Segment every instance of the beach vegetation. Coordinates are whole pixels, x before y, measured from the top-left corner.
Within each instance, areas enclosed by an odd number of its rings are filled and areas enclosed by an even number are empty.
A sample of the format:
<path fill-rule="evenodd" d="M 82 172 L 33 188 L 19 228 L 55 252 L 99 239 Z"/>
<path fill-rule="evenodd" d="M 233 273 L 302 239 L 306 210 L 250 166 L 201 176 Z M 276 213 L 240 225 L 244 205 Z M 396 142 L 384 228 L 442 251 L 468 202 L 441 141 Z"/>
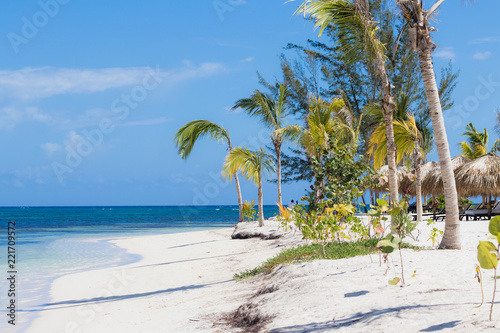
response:
<path fill-rule="evenodd" d="M 427 225 L 433 227 L 430 232 L 430 236 L 428 239 L 428 240 L 432 240 L 432 246 L 435 247 L 435 244 L 439 243 L 439 237 L 442 237 L 443 233 L 443 231 L 435 227 L 435 222 L 432 218 L 427 221 Z"/>
<path fill-rule="evenodd" d="M 175 134 L 174 139 L 176 145 L 178 149 L 178 153 L 182 159 L 187 159 L 191 153 L 197 140 L 204 137 L 208 137 L 217 142 L 222 142 L 227 144 L 230 153 L 233 149 L 228 130 L 214 123 L 207 120 L 196 120 L 188 123 L 181 127 Z M 236 171 L 232 176 L 235 180 L 236 190 L 238 199 L 239 215 L 239 222 L 243 221 L 243 203 L 239 179 Z"/>
<path fill-rule="evenodd" d="M 243 214 L 244 218 L 247 222 L 250 221 L 254 221 L 256 216 L 257 216 L 257 211 L 255 208 L 255 202 L 254 200 L 250 201 L 245 200 L 243 204 Z"/>
<path fill-rule="evenodd" d="M 490 221 L 488 230 L 493 237 L 497 241 L 497 245 L 490 241 L 479 241 L 479 244 L 477 248 L 477 258 L 479 262 L 480 267 L 484 269 L 494 269 L 494 277 L 498 276 L 497 275 L 497 269 L 498 263 L 500 259 L 500 216 L 494 216 Z M 489 319 L 491 322 L 492 318 L 492 314 L 496 291 L 497 285 L 497 280 L 495 277 L 494 284 L 493 293 L 490 310 Z"/>
<path fill-rule="evenodd" d="M 324 259 L 331 260 L 347 258 L 363 255 L 373 254 L 377 252 L 377 239 L 370 239 L 366 240 L 361 240 L 350 242 L 335 241 L 329 243 L 324 247 L 325 255 L 323 253 L 323 247 L 318 244 L 303 245 L 284 250 L 274 257 L 269 259 L 264 263 L 257 267 L 234 275 L 234 279 L 238 280 L 257 275 L 261 273 L 268 274 L 272 272 L 274 268 L 281 265 L 294 264 L 298 263 Z M 417 249 L 419 248 L 403 242 L 400 247 L 405 248 Z"/>
<path fill-rule="evenodd" d="M 389 255 L 397 249 L 399 252 L 401 267 L 401 279 L 393 279 L 388 282 L 391 284 L 397 284 L 400 280 L 403 286 L 405 283 L 403 258 L 401 248 L 402 240 L 412 232 L 417 227 L 417 222 L 413 222 L 407 211 L 408 203 L 404 200 L 399 201 L 397 206 L 390 208 L 385 200 L 382 200 L 386 202 L 379 202 L 381 208 L 375 207 L 371 208 L 376 212 L 372 212 L 371 216 L 375 218 L 375 220 L 380 219 L 388 220 L 388 217 L 382 216 L 381 212 L 385 212 L 390 216 L 391 224 L 391 233 L 387 234 L 386 237 L 378 242 L 377 246 L 383 254 L 385 263 Z"/>
<path fill-rule="evenodd" d="M 283 205 L 279 203 L 278 202 L 279 214 L 277 217 L 278 221 L 280 221 L 282 227 L 284 231 L 288 231 L 289 230 L 291 226 L 289 225 L 292 223 L 293 219 L 292 210 L 287 207 L 283 207 Z"/>
<path fill-rule="evenodd" d="M 256 151 L 251 151 L 245 147 L 237 147 L 232 150 L 226 158 L 222 171 L 223 176 L 227 177 L 231 180 L 232 176 L 238 171 L 248 180 L 251 180 L 258 188 L 258 219 L 260 228 L 264 225 L 263 205 L 262 178 L 266 172 L 274 172 L 275 169 L 272 157 L 265 153 L 262 148 Z"/>

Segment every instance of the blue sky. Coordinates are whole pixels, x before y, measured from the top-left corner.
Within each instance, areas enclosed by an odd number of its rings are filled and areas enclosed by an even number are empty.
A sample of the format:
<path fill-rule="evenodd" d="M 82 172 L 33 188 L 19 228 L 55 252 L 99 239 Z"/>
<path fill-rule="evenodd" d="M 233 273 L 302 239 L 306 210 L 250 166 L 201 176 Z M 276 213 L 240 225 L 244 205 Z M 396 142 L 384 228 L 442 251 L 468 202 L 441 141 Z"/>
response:
<path fill-rule="evenodd" d="M 292 16 L 298 3 L 250 0 L 192 1 L 129 1 L 27 0 L 20 2 L 3 2 L 0 14 L 0 129 L 0 206 L 72 205 L 145 205 L 236 204 L 234 184 L 224 183 L 219 174 L 226 151 L 224 146 L 205 140 L 198 143 L 188 161 L 181 161 L 172 142 L 175 131 L 186 122 L 196 119 L 207 119 L 228 127 L 235 145 L 247 144 L 254 148 L 268 144 L 269 133 L 256 121 L 229 109 L 237 99 L 248 96 L 258 86 L 256 70 L 269 80 L 280 76 L 279 55 L 288 42 L 303 44 L 309 38 L 317 38 L 317 33 L 307 21 Z M 480 129 L 486 127 L 494 141 L 494 110 L 500 107 L 500 71 L 498 59 L 500 52 L 500 25 L 496 16 L 500 9 L 499 1 L 478 1 L 475 5 L 466 6 L 457 1 L 448 0 L 443 6 L 436 25 L 435 41 L 440 47 L 433 53 L 437 72 L 451 59 L 455 69 L 460 69 L 459 83 L 454 95 L 457 106 L 446 114 L 448 136 L 453 157 L 459 153 L 457 145 L 466 124 L 471 121 Z M 301 198 L 307 183 L 283 185 L 283 201 Z M 264 203 L 273 204 L 276 200 L 276 185 L 267 183 L 264 188 Z M 241 188 L 245 199 L 256 199 L 256 187 L 247 181 Z M 434 151 L 429 159 L 438 159 Z"/>

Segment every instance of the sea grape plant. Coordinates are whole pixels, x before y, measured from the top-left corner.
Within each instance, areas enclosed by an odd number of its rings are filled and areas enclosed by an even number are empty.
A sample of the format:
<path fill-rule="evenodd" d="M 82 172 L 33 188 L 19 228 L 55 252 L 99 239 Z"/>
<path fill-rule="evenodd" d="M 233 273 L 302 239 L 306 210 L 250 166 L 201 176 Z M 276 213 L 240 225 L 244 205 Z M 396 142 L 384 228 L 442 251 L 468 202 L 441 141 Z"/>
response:
<path fill-rule="evenodd" d="M 443 231 L 435 227 L 435 222 L 433 219 L 429 219 L 427 223 L 428 226 L 433 226 L 433 230 L 432 228 L 430 232 L 430 238 L 429 236 L 428 240 L 432 240 L 433 247 L 435 247 L 435 244 L 438 244 L 438 239 L 443 235 Z"/>
<path fill-rule="evenodd" d="M 496 216 L 490 220 L 489 227 L 489 231 L 496 240 L 499 245 L 496 245 L 490 241 L 479 241 L 479 244 L 477 248 L 478 253 L 477 258 L 482 269 L 494 269 L 494 286 L 493 293 L 490 310 L 489 320 L 491 321 L 494 302 L 496 290 L 497 278 L 497 268 L 500 255 L 500 216 Z"/>
<path fill-rule="evenodd" d="M 387 221 L 389 216 L 382 216 L 381 212 L 385 212 L 391 217 L 391 233 L 387 234 L 386 237 L 378 242 L 377 246 L 384 255 L 384 259 L 387 260 L 388 255 L 396 250 L 399 250 L 401 265 L 401 280 L 397 277 L 389 281 L 390 284 L 394 285 L 401 281 L 403 286 L 405 284 L 403 259 L 401 249 L 402 239 L 412 232 L 416 226 L 416 222 L 413 222 L 409 216 L 407 211 L 408 203 L 404 200 L 402 200 L 392 208 L 389 207 L 387 201 L 378 199 L 379 207 L 372 207 L 370 216 L 375 217 L 375 222 L 374 226 L 376 226 L 376 219 Z"/>
<path fill-rule="evenodd" d="M 329 242 L 347 240 L 352 238 L 349 232 L 350 227 L 359 222 L 359 218 L 354 216 L 355 208 L 352 204 L 334 204 L 333 207 L 325 208 L 321 213 L 315 210 L 311 211 L 307 211 L 304 205 L 298 205 L 294 206 L 293 212 L 296 225 L 301 231 L 304 239 L 310 240 L 314 243 L 321 245 L 323 250 L 323 255 L 326 256 L 325 251 L 326 246 Z"/>

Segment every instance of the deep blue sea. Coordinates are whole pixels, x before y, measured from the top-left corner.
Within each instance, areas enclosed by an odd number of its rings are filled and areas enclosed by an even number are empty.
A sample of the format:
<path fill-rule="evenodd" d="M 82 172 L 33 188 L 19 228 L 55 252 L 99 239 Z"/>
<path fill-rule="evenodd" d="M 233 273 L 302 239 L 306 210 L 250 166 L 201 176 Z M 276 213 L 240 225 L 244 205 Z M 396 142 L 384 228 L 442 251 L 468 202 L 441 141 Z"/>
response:
<path fill-rule="evenodd" d="M 122 265 L 140 260 L 139 256 L 127 253 L 122 249 L 111 244 L 107 240 L 136 235 L 140 235 L 185 232 L 233 226 L 238 221 L 238 206 L 145 206 L 143 207 L 0 207 L 0 304 L 0 316 L 6 317 L 6 305 L 8 260 L 7 255 L 8 247 L 7 230 L 9 221 L 15 221 L 16 237 L 15 253 L 17 277 L 16 296 L 18 311 L 18 331 L 22 332 L 36 316 L 37 310 L 50 301 L 49 295 L 51 282 L 59 276 L 87 269 Z M 278 207 L 274 206 L 264 206 L 264 217 L 268 218 L 278 213 Z M 4 331 L 5 320 L 0 320 L 0 331 Z"/>

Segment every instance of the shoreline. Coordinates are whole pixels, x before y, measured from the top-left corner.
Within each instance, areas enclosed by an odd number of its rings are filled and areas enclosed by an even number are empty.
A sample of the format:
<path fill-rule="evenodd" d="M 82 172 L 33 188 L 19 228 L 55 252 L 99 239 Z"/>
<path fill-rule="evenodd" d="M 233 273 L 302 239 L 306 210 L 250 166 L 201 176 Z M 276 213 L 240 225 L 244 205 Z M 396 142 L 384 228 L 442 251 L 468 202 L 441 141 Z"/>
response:
<path fill-rule="evenodd" d="M 250 239 L 230 239 L 234 227 L 184 233 L 129 237 L 110 241 L 130 252 L 142 255 L 141 261 L 122 266 L 88 271 L 67 275 L 55 280 L 51 288 L 52 300 L 27 332 L 53 331 L 58 332 L 146 332 L 165 331 L 166 326 L 172 332 L 241 332 L 253 330 L 231 327 L 229 318 L 240 307 L 246 307 L 264 320 L 260 332 L 296 332 L 319 331 L 362 332 L 440 331 L 447 332 L 496 331 L 500 328 L 500 305 L 495 306 L 492 323 L 487 320 L 492 288 L 492 271 L 483 271 L 485 302 L 481 308 L 475 308 L 481 301 L 480 287 L 474 278 L 477 240 L 487 238 L 487 221 L 461 221 L 462 250 L 402 250 L 405 267 L 406 287 L 391 286 L 386 282 L 399 273 L 399 255 L 393 255 L 390 271 L 385 264 L 379 265 L 377 256 L 365 256 L 336 260 L 322 260 L 278 267 L 270 275 L 261 275 L 236 282 L 232 278 L 234 274 L 254 268 L 286 247 L 299 243 L 299 239 L 288 236 L 272 240 Z M 422 221 L 420 240 L 412 243 L 428 246 L 428 226 Z M 436 226 L 442 230 L 445 222 L 437 222 Z"/>
<path fill-rule="evenodd" d="M 110 268 L 88 270 L 59 277 L 51 285 L 50 302 L 41 310 L 39 315 L 25 331 L 29 332 L 52 331 L 63 332 L 67 330 L 71 331 L 92 332 L 107 331 L 101 327 L 107 319 L 106 309 L 113 309 L 117 303 L 128 303 L 130 308 L 135 308 L 134 301 L 142 302 L 141 298 L 156 298 L 156 294 L 181 293 L 202 288 L 210 288 L 233 283 L 233 274 L 260 264 L 262 258 L 270 257 L 282 250 L 274 245 L 267 246 L 266 252 L 251 260 L 258 253 L 250 243 L 258 244 L 260 240 L 231 240 L 230 236 L 235 227 L 202 230 L 179 233 L 146 235 L 108 239 L 109 242 L 141 257 L 140 261 Z M 191 271 L 191 283 L 187 284 L 184 277 L 176 273 L 189 271 L 190 263 L 200 263 L 204 267 L 208 267 L 212 264 L 202 264 L 203 259 L 216 263 L 222 260 L 226 265 L 233 260 L 235 269 L 222 278 L 218 276 L 221 271 L 204 272 L 209 276 L 202 277 L 195 271 Z M 151 271 L 165 271 L 165 277 L 170 283 L 163 282 L 163 275 L 154 277 L 152 281 L 148 281 Z M 158 247 L 171 250 L 170 261 L 165 263 Z M 247 259 L 238 263 L 236 257 L 244 252 L 247 254 Z M 202 249 L 203 254 L 192 254 L 191 247 Z M 183 266 L 174 272 L 166 268 L 170 266 Z M 150 288 L 148 282 L 154 285 L 165 285 L 165 288 Z M 229 243 L 239 243 L 236 249 L 230 249 Z M 130 327 L 121 327 L 120 331 L 135 331 Z M 106 328 L 109 332 L 116 328 Z M 134 317 L 133 313 L 126 317 Z M 66 319 L 61 324 L 61 318 Z"/>

